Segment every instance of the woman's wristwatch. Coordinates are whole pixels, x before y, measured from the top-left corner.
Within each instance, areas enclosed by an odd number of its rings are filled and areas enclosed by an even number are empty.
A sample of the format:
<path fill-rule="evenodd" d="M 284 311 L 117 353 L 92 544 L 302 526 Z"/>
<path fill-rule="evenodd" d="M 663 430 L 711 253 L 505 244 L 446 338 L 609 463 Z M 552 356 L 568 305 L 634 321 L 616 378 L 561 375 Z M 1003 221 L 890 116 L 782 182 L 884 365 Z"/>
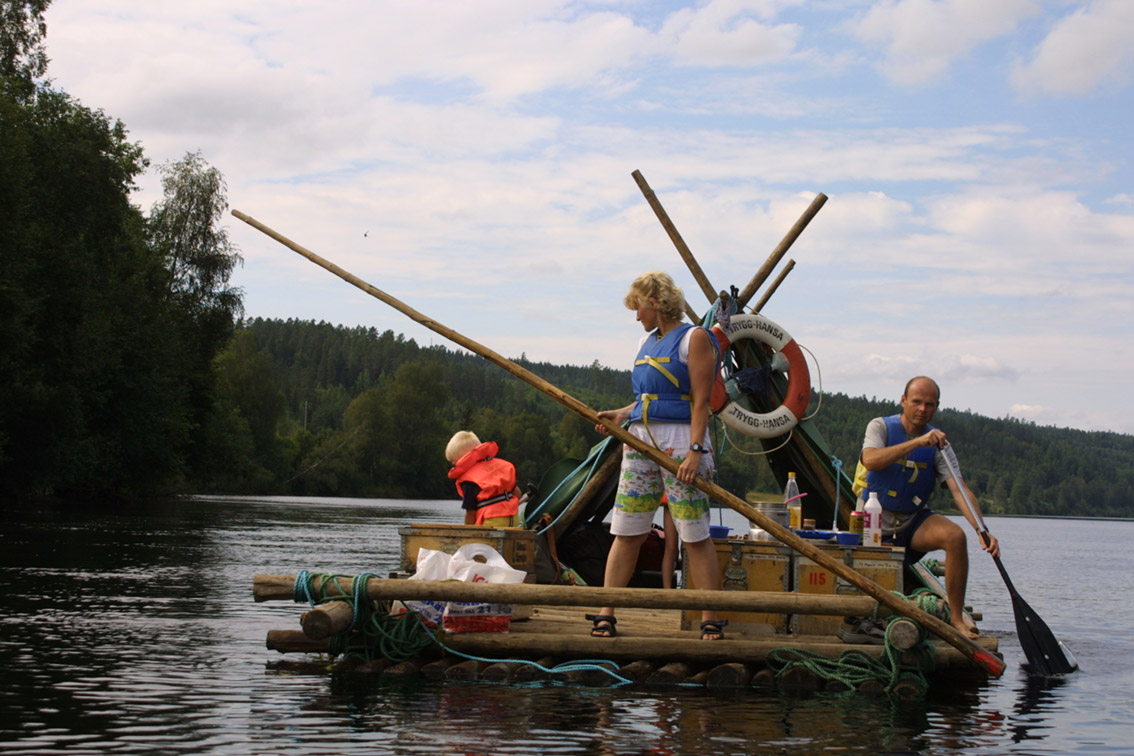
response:
<path fill-rule="evenodd" d="M 702 453 L 705 452 L 705 448 L 701 444 L 697 443 L 691 443 L 689 449 L 690 451 Z"/>

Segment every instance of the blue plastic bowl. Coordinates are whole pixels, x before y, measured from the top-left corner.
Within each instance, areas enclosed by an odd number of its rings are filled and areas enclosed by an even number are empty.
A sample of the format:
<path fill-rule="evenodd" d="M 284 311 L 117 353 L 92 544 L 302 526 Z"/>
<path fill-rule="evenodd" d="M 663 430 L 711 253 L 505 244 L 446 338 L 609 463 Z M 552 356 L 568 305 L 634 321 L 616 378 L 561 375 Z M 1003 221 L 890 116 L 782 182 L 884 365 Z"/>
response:
<path fill-rule="evenodd" d="M 710 526 L 710 537 L 716 539 L 723 538 L 727 538 L 730 532 L 731 528 L 724 526 Z"/>
<path fill-rule="evenodd" d="M 847 532 L 839 532 L 837 535 L 838 544 L 844 546 L 856 546 L 861 544 L 861 535 L 857 533 Z"/>

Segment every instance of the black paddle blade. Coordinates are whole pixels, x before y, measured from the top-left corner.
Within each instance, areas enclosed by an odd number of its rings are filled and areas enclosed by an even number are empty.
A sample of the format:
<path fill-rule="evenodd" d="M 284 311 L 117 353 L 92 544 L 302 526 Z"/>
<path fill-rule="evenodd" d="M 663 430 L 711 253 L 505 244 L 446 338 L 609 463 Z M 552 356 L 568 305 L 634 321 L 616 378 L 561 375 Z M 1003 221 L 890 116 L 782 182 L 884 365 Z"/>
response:
<path fill-rule="evenodd" d="M 1011 596 L 1019 640 L 1028 662 L 1029 671 L 1037 676 L 1048 677 L 1068 674 L 1078 670 L 1078 665 L 1072 653 L 1055 636 L 1046 624 L 1016 591 L 999 558 L 994 558 Z"/>

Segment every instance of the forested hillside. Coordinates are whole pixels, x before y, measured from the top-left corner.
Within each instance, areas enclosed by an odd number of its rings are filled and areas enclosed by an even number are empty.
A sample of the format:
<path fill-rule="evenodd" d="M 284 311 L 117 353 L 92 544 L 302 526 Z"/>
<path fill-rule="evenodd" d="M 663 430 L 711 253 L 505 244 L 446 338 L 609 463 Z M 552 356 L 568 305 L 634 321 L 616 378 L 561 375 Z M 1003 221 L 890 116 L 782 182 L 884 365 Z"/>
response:
<path fill-rule="evenodd" d="M 221 356 L 222 398 L 229 408 L 232 465 L 218 461 L 199 485 L 215 491 L 370 496 L 450 496 L 443 448 L 451 432 L 466 427 L 500 443 L 503 455 L 518 464 L 521 484 L 538 481 L 543 469 L 564 456 L 582 457 L 599 436 L 581 418 L 483 359 L 438 346 L 423 348 L 395 333 L 309 322 L 255 319 L 241 324 L 230 348 Z M 1047 427 L 944 409 L 935 421 L 950 434 L 967 478 L 988 513 L 1130 516 L 1134 510 L 1134 437 Z M 898 412 L 898 402 L 827 394 L 815 422 L 848 472 L 853 471 L 865 426 L 872 417 Z M 531 363 L 519 358 L 520 364 L 596 409 L 621 406 L 629 401 L 629 373 L 598 366 L 578 367 Z M 761 456 L 743 453 L 722 443 L 720 483 L 735 491 L 774 491 L 777 485 Z M 754 440 L 734 436 L 729 440 L 748 450 L 759 449 Z M 948 508 L 949 497 L 937 494 L 936 506 Z"/>

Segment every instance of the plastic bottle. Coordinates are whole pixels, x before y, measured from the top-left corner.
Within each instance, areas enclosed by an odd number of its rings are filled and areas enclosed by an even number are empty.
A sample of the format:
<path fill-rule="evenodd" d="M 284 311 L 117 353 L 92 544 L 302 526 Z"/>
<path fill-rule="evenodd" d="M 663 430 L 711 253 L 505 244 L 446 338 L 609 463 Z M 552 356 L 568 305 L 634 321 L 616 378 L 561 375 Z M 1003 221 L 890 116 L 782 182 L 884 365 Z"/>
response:
<path fill-rule="evenodd" d="M 863 545 L 870 547 L 882 547 L 882 508 L 876 492 L 871 492 L 864 508 L 863 535 Z"/>
<path fill-rule="evenodd" d="M 802 511 L 800 495 L 795 472 L 789 472 L 787 482 L 785 486 L 783 497 L 784 502 L 789 512 L 789 527 L 792 529 L 800 529 L 802 526 Z"/>

